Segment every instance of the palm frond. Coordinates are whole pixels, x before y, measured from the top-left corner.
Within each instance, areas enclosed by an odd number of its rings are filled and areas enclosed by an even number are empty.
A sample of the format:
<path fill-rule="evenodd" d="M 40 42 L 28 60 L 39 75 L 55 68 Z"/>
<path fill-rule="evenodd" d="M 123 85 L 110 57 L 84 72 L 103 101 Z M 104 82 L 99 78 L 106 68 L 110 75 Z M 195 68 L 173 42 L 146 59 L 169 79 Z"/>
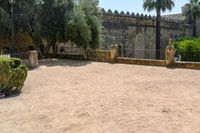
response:
<path fill-rule="evenodd" d="M 172 9 L 175 5 L 173 0 L 144 0 L 144 2 L 143 6 L 144 10 L 147 10 L 149 12 L 154 10 L 161 11 L 165 12 L 167 10 L 171 11 Z"/>

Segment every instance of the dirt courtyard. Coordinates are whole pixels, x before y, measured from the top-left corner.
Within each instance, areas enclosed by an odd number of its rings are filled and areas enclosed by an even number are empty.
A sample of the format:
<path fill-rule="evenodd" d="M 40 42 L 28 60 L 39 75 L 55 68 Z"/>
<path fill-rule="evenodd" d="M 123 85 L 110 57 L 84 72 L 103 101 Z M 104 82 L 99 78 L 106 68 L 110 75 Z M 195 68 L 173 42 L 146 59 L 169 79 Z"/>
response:
<path fill-rule="evenodd" d="M 30 71 L 21 95 L 4 99 L 0 99 L 0 133 L 200 133 L 200 71 L 196 70 L 178 69 L 169 69 L 162 67 L 156 67 L 116 64 L 111 64 L 81 61 L 63 60 L 42 60 L 39 68 L 34 70 Z"/>

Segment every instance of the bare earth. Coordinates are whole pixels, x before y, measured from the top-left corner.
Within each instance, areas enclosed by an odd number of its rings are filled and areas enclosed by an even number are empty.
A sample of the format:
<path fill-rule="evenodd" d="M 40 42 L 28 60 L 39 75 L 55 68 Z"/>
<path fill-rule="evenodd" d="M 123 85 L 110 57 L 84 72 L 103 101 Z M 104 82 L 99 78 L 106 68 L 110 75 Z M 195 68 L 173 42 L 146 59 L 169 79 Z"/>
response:
<path fill-rule="evenodd" d="M 90 62 L 66 60 L 57 60 L 52 61 L 41 61 L 40 68 L 30 71 L 21 95 L 0 100 L 0 133 L 200 133 L 200 71 L 196 70 L 176 69 L 169 69 L 162 67 L 155 67 L 115 64 L 111 64 Z"/>

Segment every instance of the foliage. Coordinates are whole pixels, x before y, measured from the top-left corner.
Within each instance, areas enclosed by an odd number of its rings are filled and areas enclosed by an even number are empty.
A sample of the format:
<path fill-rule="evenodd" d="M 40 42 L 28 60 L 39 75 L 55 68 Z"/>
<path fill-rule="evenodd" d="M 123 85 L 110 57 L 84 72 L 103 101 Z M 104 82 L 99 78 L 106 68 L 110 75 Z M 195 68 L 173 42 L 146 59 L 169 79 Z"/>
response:
<path fill-rule="evenodd" d="M 79 47 L 81 47 L 85 49 L 87 48 L 91 39 L 91 33 L 90 28 L 86 21 L 85 17 L 85 13 L 81 10 L 80 6 L 76 6 L 74 14 L 73 19 L 68 22 L 67 25 L 67 32 L 66 34 L 72 42 L 77 43 L 75 44 Z"/>
<path fill-rule="evenodd" d="M 174 1 L 172 0 L 144 0 L 144 4 L 143 5 L 144 9 L 148 11 L 149 12 L 154 10 L 159 11 L 166 12 L 164 11 L 169 10 L 171 11 L 174 6 Z"/>
<path fill-rule="evenodd" d="M 190 0 L 190 3 L 186 4 L 183 8 L 183 15 L 187 16 L 191 16 L 189 15 L 194 16 L 200 16 L 200 1 L 198 0 Z"/>
<path fill-rule="evenodd" d="M 100 10 L 98 7 L 98 1 L 96 0 L 78 0 L 76 4 L 74 10 L 73 18 L 68 22 L 66 22 L 66 36 L 79 47 L 83 48 L 85 53 L 86 51 L 86 49 L 90 48 L 97 49 L 101 41 L 101 30 L 102 28 L 100 16 L 101 16 L 100 11 Z"/>
<path fill-rule="evenodd" d="M 10 29 L 10 25 L 9 20 L 10 22 L 9 15 L 4 9 L 0 7 L 0 27 L 1 31 L 0 29 L 0 35 L 7 34 L 9 33 Z"/>
<path fill-rule="evenodd" d="M 200 36 L 199 38 L 189 37 L 183 37 L 185 38 L 177 39 L 174 44 L 175 47 L 178 51 L 184 61 L 200 61 Z"/>
<path fill-rule="evenodd" d="M 41 25 L 42 37 L 47 40 L 48 46 L 49 47 L 45 50 L 48 51 L 49 51 L 50 47 L 53 47 L 54 52 L 56 52 L 56 48 L 55 46 L 56 42 L 58 42 L 68 40 L 65 35 L 65 21 L 69 21 L 73 12 L 73 9 L 74 5 L 73 0 L 43 0 L 41 11 L 42 12 L 40 16 L 41 20 L 40 23 Z"/>
<path fill-rule="evenodd" d="M 47 46 L 45 52 L 47 53 L 52 46 L 55 54 L 57 50 L 56 42 L 67 42 L 70 40 L 74 42 L 79 46 L 85 49 L 90 48 L 97 48 L 100 43 L 101 39 L 101 28 L 102 30 L 100 9 L 98 7 L 98 0 L 21 0 L 16 2 L 14 8 L 14 26 L 15 32 L 27 32 L 32 39 L 34 44 L 40 55 L 43 48 L 42 39 L 45 39 L 47 42 Z M 9 6 L 8 0 L 0 0 L 0 34 L 11 33 L 10 22 L 11 24 L 10 4 Z"/>
<path fill-rule="evenodd" d="M 17 4 L 15 8 L 17 14 L 15 19 L 16 19 L 19 28 L 17 29 L 21 29 L 22 32 L 27 32 L 30 36 L 32 39 L 36 49 L 38 52 L 40 57 L 43 57 L 43 53 L 44 55 L 42 48 L 43 48 L 42 45 L 43 45 L 42 42 L 41 30 L 39 21 L 40 19 L 41 8 L 42 0 L 28 0 L 30 1 L 25 0 L 21 0 L 15 3 Z"/>
<path fill-rule="evenodd" d="M 81 0 L 82 9 L 84 10 L 86 17 L 87 24 L 90 26 L 91 34 L 91 41 L 89 43 L 89 47 L 93 49 L 99 48 L 98 47 L 101 42 L 101 31 L 102 33 L 101 16 L 100 9 L 98 7 L 99 1 L 97 0 Z"/>
<path fill-rule="evenodd" d="M 196 17 L 200 16 L 200 1 L 198 0 L 190 0 L 190 3 L 186 4 L 183 8 L 183 14 L 184 16 L 188 16 L 193 20 L 192 24 L 193 22 L 193 36 L 196 36 Z"/>
<path fill-rule="evenodd" d="M 21 92 L 21 90 L 26 79 L 27 75 L 27 68 L 24 64 L 23 66 L 22 63 L 20 59 L 12 58 L 0 58 L 0 92 L 7 94 L 5 95 L 7 96 L 13 93 L 17 93 Z"/>
<path fill-rule="evenodd" d="M 14 6 L 14 27 L 15 33 L 20 32 L 26 32 L 29 34 L 33 41 L 36 49 L 38 50 L 40 57 L 41 55 L 41 50 L 40 48 L 42 44 L 41 37 L 41 35 L 36 37 L 34 36 L 37 35 L 40 33 L 39 22 L 38 24 L 39 18 L 40 8 L 42 0 L 21 0 L 16 2 Z M 10 6 L 8 0 L 4 0 L 0 1 L 0 29 L 2 29 L 0 34 L 7 34 L 11 33 L 11 22 L 10 18 L 11 18 Z"/>

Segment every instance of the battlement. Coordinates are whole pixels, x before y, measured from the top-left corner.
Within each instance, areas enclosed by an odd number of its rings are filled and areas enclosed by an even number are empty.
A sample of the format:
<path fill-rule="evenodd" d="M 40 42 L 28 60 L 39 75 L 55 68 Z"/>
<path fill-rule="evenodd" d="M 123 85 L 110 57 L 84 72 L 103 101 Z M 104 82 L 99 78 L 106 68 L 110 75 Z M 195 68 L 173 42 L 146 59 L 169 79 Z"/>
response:
<path fill-rule="evenodd" d="M 116 10 L 113 12 L 110 8 L 107 12 L 103 7 L 101 10 L 102 15 L 111 16 L 125 17 L 134 18 L 142 19 L 151 20 L 155 21 L 156 20 L 156 16 L 146 15 L 148 14 L 142 14 L 136 13 L 136 15 L 133 11 L 132 13 L 128 12 L 125 13 L 124 11 L 119 12 Z M 184 21 L 177 18 L 175 19 L 170 19 L 163 16 L 162 16 L 161 20 L 167 22 L 183 23 L 184 23 Z"/>

